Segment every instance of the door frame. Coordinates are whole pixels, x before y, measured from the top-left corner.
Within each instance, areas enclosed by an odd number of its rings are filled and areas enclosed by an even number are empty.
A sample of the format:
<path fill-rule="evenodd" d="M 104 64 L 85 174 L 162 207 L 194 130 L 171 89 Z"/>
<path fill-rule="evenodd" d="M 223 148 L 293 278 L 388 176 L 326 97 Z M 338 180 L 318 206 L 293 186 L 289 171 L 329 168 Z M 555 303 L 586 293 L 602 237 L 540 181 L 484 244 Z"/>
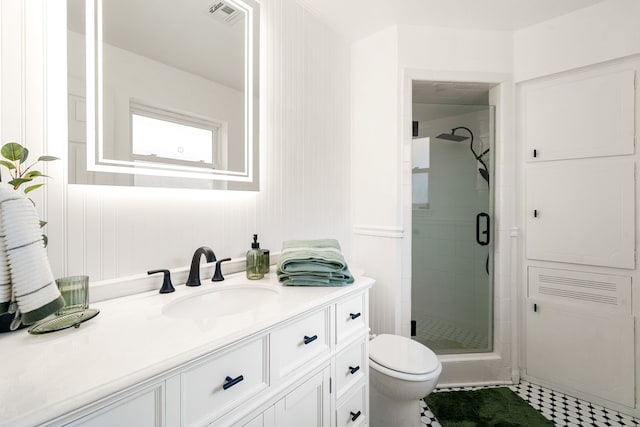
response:
<path fill-rule="evenodd" d="M 412 105 L 412 84 L 413 80 L 441 82 L 477 82 L 495 84 L 490 91 L 489 105 L 495 105 L 494 217 L 493 222 L 494 231 L 493 336 L 494 348 L 492 353 L 477 353 L 438 356 L 444 367 L 440 382 L 441 386 L 492 384 L 505 384 L 519 381 L 517 328 L 514 324 L 517 317 L 518 268 L 516 263 L 519 259 L 518 248 L 519 229 L 516 225 L 516 173 L 515 164 L 517 157 L 513 122 L 515 86 L 511 75 L 502 73 L 428 70 L 403 67 L 401 74 L 399 133 L 402 166 L 402 211 L 403 229 L 412 230 L 411 175 Z M 411 317 L 411 248 L 412 238 L 411 233 L 405 233 L 402 242 L 402 259 L 401 304 L 401 335 L 409 337 Z"/>

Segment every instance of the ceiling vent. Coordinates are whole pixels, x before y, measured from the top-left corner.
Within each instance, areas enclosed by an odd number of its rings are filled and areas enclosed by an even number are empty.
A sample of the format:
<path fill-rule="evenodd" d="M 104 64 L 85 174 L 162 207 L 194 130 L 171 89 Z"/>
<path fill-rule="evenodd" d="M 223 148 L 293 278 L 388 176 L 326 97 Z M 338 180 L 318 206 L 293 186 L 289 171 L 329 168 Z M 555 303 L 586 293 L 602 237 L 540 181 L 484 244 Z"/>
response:
<path fill-rule="evenodd" d="M 217 1 L 210 6 L 208 11 L 210 15 L 216 19 L 229 25 L 233 25 L 239 20 L 242 14 L 240 10 L 235 7 L 224 1 Z"/>

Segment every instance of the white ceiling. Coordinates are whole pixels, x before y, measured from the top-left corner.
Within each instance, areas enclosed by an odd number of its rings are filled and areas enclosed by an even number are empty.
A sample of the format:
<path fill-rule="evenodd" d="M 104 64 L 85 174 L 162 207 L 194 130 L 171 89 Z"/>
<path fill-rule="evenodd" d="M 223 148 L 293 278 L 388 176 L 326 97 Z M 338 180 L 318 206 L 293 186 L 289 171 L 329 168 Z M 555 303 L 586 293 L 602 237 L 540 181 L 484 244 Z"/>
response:
<path fill-rule="evenodd" d="M 244 17 L 231 25 L 220 22 L 207 13 L 213 0 L 109 0 L 103 2 L 104 40 L 113 45 L 225 85 L 240 91 L 244 90 Z M 68 0 L 68 27 L 73 31 L 84 33 L 84 0 Z"/>
<path fill-rule="evenodd" d="M 330 26 L 352 41 L 395 24 L 490 30 L 516 30 L 604 1 L 611 0 L 392 0 L 297 0 L 317 15 Z"/>
<path fill-rule="evenodd" d="M 464 105 L 488 105 L 489 101 L 489 90 L 495 85 L 484 83 L 448 82 L 414 81 L 412 89 L 412 97 L 413 103 L 424 104 L 441 104 Z"/>

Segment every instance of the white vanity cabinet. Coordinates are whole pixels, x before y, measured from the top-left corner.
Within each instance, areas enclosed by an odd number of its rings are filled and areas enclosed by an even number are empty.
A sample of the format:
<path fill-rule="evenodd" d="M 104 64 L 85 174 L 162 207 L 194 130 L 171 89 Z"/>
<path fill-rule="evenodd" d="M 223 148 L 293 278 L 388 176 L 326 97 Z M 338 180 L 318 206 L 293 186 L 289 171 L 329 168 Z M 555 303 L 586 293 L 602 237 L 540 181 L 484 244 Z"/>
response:
<path fill-rule="evenodd" d="M 288 376 L 300 377 L 301 373 L 313 371 L 311 376 L 305 375 L 292 387 L 287 387 L 275 404 L 256 416 L 252 414 L 237 422 L 232 422 L 233 426 L 268 427 L 290 427 L 366 426 L 368 422 L 369 383 L 368 378 L 368 292 L 361 292 L 345 298 L 330 306 L 302 317 L 271 333 L 271 373 L 272 387 L 289 383 Z M 215 425 L 230 425 L 224 419 Z"/>
<path fill-rule="evenodd" d="M 100 427 L 110 427 L 118 425 L 126 426 L 147 427 L 159 427 L 165 425 L 165 394 L 164 383 L 158 383 L 150 388 L 140 391 L 133 392 L 126 396 L 97 410 L 92 411 L 67 425 L 71 426 Z"/>
<path fill-rule="evenodd" d="M 303 426 L 307 427 L 364 426 L 368 423 L 368 286 L 360 286 L 347 293 L 347 288 L 337 297 L 308 308 L 215 350 L 185 362 L 132 388 L 92 404 L 46 423 L 50 425 L 97 426 L 130 425 L 156 427 L 242 426 L 257 427 Z"/>

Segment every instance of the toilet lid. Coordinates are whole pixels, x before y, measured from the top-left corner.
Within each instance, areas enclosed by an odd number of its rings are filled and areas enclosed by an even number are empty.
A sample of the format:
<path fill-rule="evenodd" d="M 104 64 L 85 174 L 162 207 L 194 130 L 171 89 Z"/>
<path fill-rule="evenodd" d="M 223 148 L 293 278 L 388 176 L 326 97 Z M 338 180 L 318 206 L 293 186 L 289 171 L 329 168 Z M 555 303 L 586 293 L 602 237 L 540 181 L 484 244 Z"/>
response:
<path fill-rule="evenodd" d="M 382 334 L 370 341 L 369 354 L 370 359 L 380 365 L 395 371 L 410 374 L 427 374 L 436 370 L 439 365 L 439 361 L 436 355 L 427 347 L 415 341 L 405 337 L 394 335 Z"/>

